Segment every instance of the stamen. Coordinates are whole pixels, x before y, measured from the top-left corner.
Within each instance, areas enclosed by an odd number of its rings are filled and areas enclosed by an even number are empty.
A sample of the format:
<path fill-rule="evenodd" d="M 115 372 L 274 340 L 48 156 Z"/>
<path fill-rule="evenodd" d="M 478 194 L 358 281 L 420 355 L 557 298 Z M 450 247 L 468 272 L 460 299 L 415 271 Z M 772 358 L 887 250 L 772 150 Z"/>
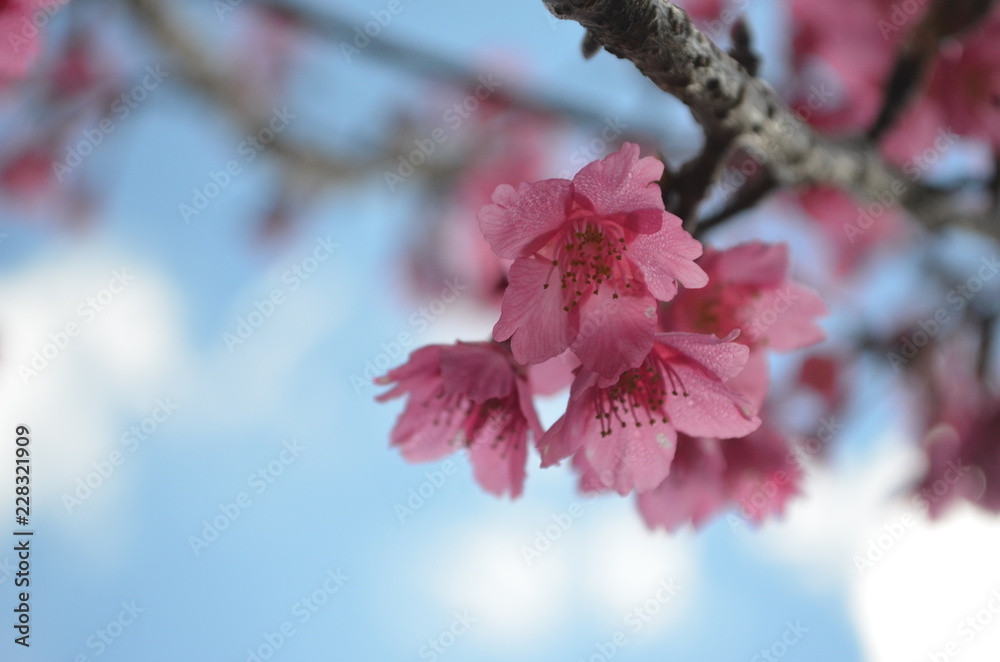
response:
<path fill-rule="evenodd" d="M 594 401 L 595 419 L 599 421 L 602 438 L 609 436 L 613 433 L 612 419 L 618 422 L 621 428 L 633 427 L 640 428 L 644 425 L 653 425 L 670 422 L 665 407 L 668 397 L 690 397 L 678 372 L 664 359 L 653 352 L 639 367 L 624 372 L 614 386 L 597 390 Z"/>

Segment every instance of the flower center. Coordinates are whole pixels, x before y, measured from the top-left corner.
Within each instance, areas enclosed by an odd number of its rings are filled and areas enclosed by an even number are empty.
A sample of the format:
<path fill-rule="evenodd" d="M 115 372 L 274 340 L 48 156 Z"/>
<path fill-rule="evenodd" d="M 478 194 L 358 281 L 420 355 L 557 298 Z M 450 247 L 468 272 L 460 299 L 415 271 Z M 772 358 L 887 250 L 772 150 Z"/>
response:
<path fill-rule="evenodd" d="M 491 448 L 495 448 L 507 441 L 512 448 L 518 448 L 526 426 L 526 420 L 516 414 L 516 397 L 492 398 L 484 402 L 477 402 L 470 399 L 463 393 L 448 393 L 442 385 L 435 393 L 422 403 L 422 407 L 434 407 L 436 411 L 432 424 L 436 426 L 452 427 L 456 416 L 460 418 L 458 434 L 451 442 L 453 446 L 461 446 L 470 447 L 476 439 L 490 443 Z"/>
<path fill-rule="evenodd" d="M 576 218 L 569 229 L 555 240 L 552 263 L 554 273 L 558 270 L 560 287 L 564 297 L 564 311 L 568 312 L 579 305 L 583 298 L 590 292 L 597 296 L 602 285 L 610 282 L 615 289 L 614 298 L 618 298 L 620 288 L 631 288 L 632 277 L 629 262 L 623 259 L 627 246 L 623 231 L 617 224 L 599 222 L 589 215 Z M 543 289 L 548 288 L 551 283 L 545 282 Z"/>
<path fill-rule="evenodd" d="M 598 389 L 594 400 L 596 419 L 600 421 L 602 438 L 612 435 L 615 420 L 621 428 L 626 428 L 630 423 L 637 428 L 642 427 L 645 421 L 650 425 L 670 422 L 665 407 L 668 397 L 689 397 L 689 393 L 675 369 L 666 361 L 654 352 L 638 367 L 625 371 L 615 385 L 604 389 Z"/>

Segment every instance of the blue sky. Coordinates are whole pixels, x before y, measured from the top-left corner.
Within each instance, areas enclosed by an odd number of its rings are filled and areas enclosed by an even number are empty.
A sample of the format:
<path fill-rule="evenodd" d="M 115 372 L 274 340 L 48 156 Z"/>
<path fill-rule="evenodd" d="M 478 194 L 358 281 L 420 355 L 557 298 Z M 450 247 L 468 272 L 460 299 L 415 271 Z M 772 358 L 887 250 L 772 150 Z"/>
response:
<path fill-rule="evenodd" d="M 409 315 L 424 303 L 403 293 L 399 256 L 417 204 L 408 191 L 390 195 L 379 177 L 328 194 L 281 245 L 261 247 L 251 233 L 277 172 L 272 161 L 250 163 L 195 220 L 184 224 L 177 207 L 236 155 L 242 135 L 176 81 L 167 81 L 91 157 L 105 201 L 92 226 L 71 232 L 12 208 L 1 210 L 0 311 L 2 430 L 22 423 L 32 428 L 34 483 L 33 628 L 30 652 L 0 640 L 3 659 L 60 660 L 413 660 L 602 660 L 751 660 L 765 648 L 789 660 L 917 659 L 945 642 L 950 624 L 988 598 L 976 590 L 1000 579 L 984 550 L 997 549 L 998 535 L 977 515 L 964 512 L 945 528 L 915 527 L 869 576 L 859 576 L 851 559 L 904 506 L 888 498 L 917 465 L 902 436 L 877 409 L 854 416 L 843 440 L 859 447 L 830 470 L 816 467 L 788 519 L 757 532 L 735 529 L 722 517 L 701 532 L 648 532 L 628 499 L 579 497 L 569 471 L 530 469 L 526 494 L 516 502 L 495 499 L 476 488 L 464 456 L 437 465 L 407 466 L 386 442 L 400 403 L 375 404 L 376 389 L 351 382 L 402 332 L 412 331 Z M 512 52 L 529 84 L 625 118 L 690 123 L 631 68 L 605 54 L 585 63 L 579 56 L 580 28 L 551 21 L 537 0 L 484 3 L 408 1 L 384 33 L 464 61 Z M 347 63 L 336 48 L 311 48 L 286 104 L 303 119 L 289 133 L 349 147 L 378 136 L 398 105 L 419 103 L 427 90 L 361 56 Z M 417 336 L 419 343 L 483 338 L 494 320 L 461 300 Z M 914 610 L 913 581 L 925 582 L 916 596 L 943 595 L 962 573 L 975 572 L 982 582 L 945 601 L 957 611 Z M 30 380 L 17 370 L 72 321 L 81 331 Z M 238 347 L 224 340 L 277 289 L 282 301 Z M 79 305 L 107 290 L 117 270 L 132 277 L 91 320 Z M 339 2 L 333 9 L 362 22 L 386 3 Z M 190 13 L 206 33 L 220 29 L 208 3 Z M 933 552 L 965 560 L 922 574 Z M 13 601 L 12 579 L 0 570 L 3 610 Z M 524 556 L 541 534 L 551 545 L 535 559 Z M 558 415 L 558 397 L 541 406 L 547 423 Z M 296 286 L 286 273 L 310 271 Z M 988 644 L 986 632 L 962 650 Z M 6 452 L 0 470 L 14 475 Z"/>

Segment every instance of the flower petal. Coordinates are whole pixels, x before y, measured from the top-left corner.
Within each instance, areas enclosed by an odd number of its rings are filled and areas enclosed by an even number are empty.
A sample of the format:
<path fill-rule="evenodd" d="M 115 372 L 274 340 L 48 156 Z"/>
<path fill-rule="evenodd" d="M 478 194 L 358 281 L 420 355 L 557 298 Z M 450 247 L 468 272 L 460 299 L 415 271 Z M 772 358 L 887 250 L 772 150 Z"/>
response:
<path fill-rule="evenodd" d="M 746 346 L 733 341 L 737 336 L 736 331 L 724 340 L 708 334 L 671 332 L 656 334 L 656 342 L 670 347 L 696 362 L 723 380 L 733 377 L 741 372 L 748 360 L 750 351 Z"/>
<path fill-rule="evenodd" d="M 702 255 L 702 245 L 682 228 L 682 223 L 679 218 L 667 212 L 663 212 L 663 224 L 658 232 L 651 234 L 639 234 L 629 242 L 627 253 L 631 262 L 637 266 L 642 273 L 649 289 L 655 298 L 661 301 L 670 301 L 676 294 L 678 281 L 689 288 L 701 288 L 708 284 L 708 275 L 693 261 Z"/>
<path fill-rule="evenodd" d="M 577 452 L 583 443 L 588 426 L 592 426 L 591 420 L 594 409 L 592 397 L 593 390 L 589 390 L 580 397 L 569 401 L 566 411 L 538 441 L 538 448 L 541 456 L 543 468 L 555 465 Z"/>
<path fill-rule="evenodd" d="M 493 250 L 499 257 L 512 259 L 532 254 L 566 221 L 572 201 L 573 184 L 569 181 L 561 179 L 549 179 L 529 184 L 523 183 L 516 189 L 507 184 L 499 185 L 492 195 L 493 204 L 486 205 L 478 214 L 480 229 Z"/>
<path fill-rule="evenodd" d="M 635 489 L 641 492 L 653 489 L 663 482 L 669 473 L 676 447 L 677 434 L 671 425 L 652 425 L 641 427 L 629 426 L 613 430 L 610 436 L 601 438 L 597 426 L 591 425 L 581 451 L 603 484 L 624 495 Z"/>
<path fill-rule="evenodd" d="M 497 496 L 501 496 L 508 491 L 513 499 L 522 493 L 526 473 L 527 445 L 527 424 L 521 420 L 505 428 L 502 440 L 496 438 L 496 427 L 485 426 L 483 431 L 469 444 L 469 453 L 475 479 L 484 490 Z M 506 416 L 521 417 L 520 411 L 505 412 Z"/>
<path fill-rule="evenodd" d="M 509 284 L 503 299 L 500 318 L 494 328 L 494 338 L 500 342 L 511 339 L 511 349 L 516 360 L 522 364 L 540 363 L 559 355 L 569 347 L 575 337 L 575 330 L 578 326 L 578 313 L 574 310 L 568 312 L 563 310 L 564 304 L 562 291 L 559 287 L 558 273 L 550 262 L 535 257 L 515 259 L 509 273 Z M 547 288 L 543 287 L 546 283 L 551 285 Z"/>
<path fill-rule="evenodd" d="M 472 401 L 482 403 L 493 398 L 502 398 L 512 394 L 515 384 L 515 376 L 509 357 L 487 345 L 464 343 L 460 342 L 454 346 L 444 347 L 441 352 L 440 363 L 442 382 L 449 393 L 463 393 Z"/>
<path fill-rule="evenodd" d="M 599 161 L 595 161 L 582 168 L 573 180 L 577 201 L 602 216 L 631 213 L 644 209 L 664 209 L 661 190 L 657 183 L 662 176 L 664 169 L 663 163 L 651 157 L 639 158 L 640 149 L 636 144 L 624 143 L 620 150 Z"/>
<path fill-rule="evenodd" d="M 585 368 L 600 375 L 602 383 L 614 383 L 623 372 L 640 364 L 652 348 L 656 327 L 656 302 L 647 292 L 641 291 L 631 295 L 622 295 L 617 298 L 611 288 L 602 287 L 598 294 L 588 296 L 581 305 L 579 330 L 571 347 Z"/>

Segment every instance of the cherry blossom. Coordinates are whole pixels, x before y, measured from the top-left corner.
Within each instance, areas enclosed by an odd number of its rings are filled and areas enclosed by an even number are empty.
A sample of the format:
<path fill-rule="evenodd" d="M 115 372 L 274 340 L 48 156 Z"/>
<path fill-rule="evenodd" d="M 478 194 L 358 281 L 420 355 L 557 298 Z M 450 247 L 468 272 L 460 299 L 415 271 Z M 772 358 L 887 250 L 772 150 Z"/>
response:
<path fill-rule="evenodd" d="M 788 498 L 798 493 L 801 471 L 791 453 L 787 440 L 765 426 L 741 439 L 724 439 L 696 438 L 680 434 L 671 474 L 655 489 L 638 494 L 638 508 L 648 526 L 674 531 L 690 521 L 696 528 L 727 507 L 737 506 L 738 517 L 758 524 L 769 516 L 782 513 Z"/>
<path fill-rule="evenodd" d="M 511 106 L 501 100 L 488 100 L 469 120 L 459 138 L 470 162 L 457 176 L 448 198 L 431 208 L 426 224 L 408 259 L 413 283 L 423 292 L 432 293 L 440 289 L 440 283 L 447 278 L 458 278 L 467 288 L 471 299 L 490 308 L 499 307 L 508 282 L 508 271 L 512 260 L 500 258 L 493 252 L 479 228 L 476 213 L 490 202 L 493 191 L 501 184 L 512 181 L 530 181 L 542 177 L 547 154 L 540 146 L 555 127 L 549 118 Z"/>
<path fill-rule="evenodd" d="M 43 3 L 38 0 L 8 0 L 0 3 L 0 42 L 0 86 L 6 81 L 16 80 L 24 77 L 37 58 L 40 51 L 40 30 L 35 20 L 36 13 L 43 10 Z"/>
<path fill-rule="evenodd" d="M 521 494 L 525 477 L 528 433 L 538 440 L 542 432 L 531 401 L 532 390 L 523 370 L 514 362 L 506 346 L 494 343 L 460 343 L 454 346 L 432 345 L 413 351 L 407 363 L 377 380 L 380 385 L 394 383 L 393 388 L 376 399 L 383 401 L 409 394 L 409 400 L 391 435 L 391 442 L 409 462 L 428 462 L 437 460 L 462 447 L 468 448 L 476 480 L 487 491 L 499 496 L 506 492 L 515 498 Z"/>
<path fill-rule="evenodd" d="M 958 134 L 989 140 L 995 148 L 1000 146 L 1000 71 L 996 65 L 1000 60 L 1000 11 L 995 11 L 987 21 L 971 35 L 959 44 L 943 49 L 932 79 L 928 96 L 940 104 L 943 122 Z"/>
<path fill-rule="evenodd" d="M 634 489 L 642 491 L 654 488 L 669 474 L 679 431 L 693 435 L 735 437 L 747 434 L 761 425 L 755 410 L 747 398 L 727 387 L 725 380 L 740 372 L 750 350 L 730 339 L 721 340 L 713 336 L 682 333 L 657 334 L 653 349 L 640 366 L 626 371 L 611 385 L 602 385 L 597 374 L 581 368 L 572 386 L 567 410 L 538 443 L 544 468 L 579 452 L 606 485 L 624 495 Z"/>
<path fill-rule="evenodd" d="M 665 327 L 682 331 L 725 335 L 736 329 L 741 330 L 737 341 L 749 346 L 785 351 L 800 349 L 824 339 L 824 333 L 816 323 L 816 318 L 826 314 L 828 308 L 815 293 L 788 278 L 789 263 L 787 246 L 783 244 L 769 244 L 753 241 L 722 251 L 708 249 L 698 263 L 710 277 L 709 286 L 698 290 L 684 290 L 669 306 Z"/>
<path fill-rule="evenodd" d="M 498 342 L 510 339 L 514 356 L 520 363 L 536 363 L 554 357 L 570 347 L 586 368 L 613 382 L 626 370 L 636 367 L 651 352 L 655 330 L 655 302 L 673 299 L 679 282 L 688 287 L 703 287 L 708 277 L 693 261 L 701 254 L 701 245 L 681 228 L 681 220 L 665 211 L 657 181 L 663 174 L 663 164 L 653 158 L 639 158 L 639 147 L 627 142 L 618 152 L 584 167 L 572 180 L 552 179 L 514 187 L 502 184 L 493 194 L 493 202 L 479 213 L 480 227 L 497 256 L 514 260 L 494 337 Z"/>

